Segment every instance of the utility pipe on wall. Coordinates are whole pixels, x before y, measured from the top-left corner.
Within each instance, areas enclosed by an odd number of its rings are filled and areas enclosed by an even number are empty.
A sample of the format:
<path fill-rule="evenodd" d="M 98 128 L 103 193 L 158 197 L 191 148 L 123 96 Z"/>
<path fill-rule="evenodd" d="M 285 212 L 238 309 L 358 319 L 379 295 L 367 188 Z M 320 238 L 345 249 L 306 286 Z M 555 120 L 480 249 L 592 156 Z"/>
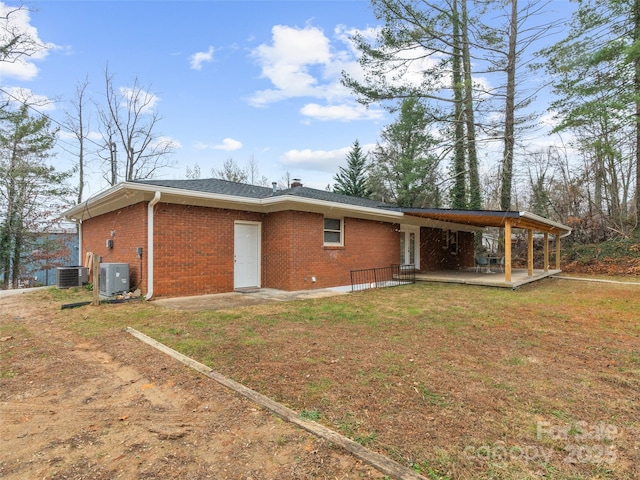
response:
<path fill-rule="evenodd" d="M 147 284 L 147 293 L 145 297 L 147 301 L 152 298 L 154 286 L 154 248 L 153 250 L 154 242 L 154 206 L 159 202 L 161 195 L 161 191 L 156 191 L 153 199 L 148 203 L 148 228 L 147 237 L 148 241 L 147 250 L 147 275 L 148 279 Z"/>

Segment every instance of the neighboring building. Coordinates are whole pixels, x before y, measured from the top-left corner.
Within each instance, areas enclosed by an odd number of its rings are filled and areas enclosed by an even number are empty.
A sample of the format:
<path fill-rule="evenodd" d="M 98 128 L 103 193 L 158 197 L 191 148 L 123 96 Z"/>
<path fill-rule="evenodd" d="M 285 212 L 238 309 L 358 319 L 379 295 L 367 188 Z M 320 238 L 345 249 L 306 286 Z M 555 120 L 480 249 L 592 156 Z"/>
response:
<path fill-rule="evenodd" d="M 228 292 L 249 287 L 264 287 L 290 291 L 350 285 L 350 271 L 398 264 L 413 264 L 418 271 L 474 269 L 474 232 L 481 230 L 486 219 L 497 213 L 517 227 L 523 214 L 515 212 L 475 212 L 477 221 L 451 221 L 446 214 L 459 212 L 440 209 L 401 209 L 373 200 L 346 196 L 297 185 L 285 190 L 241 184 L 217 179 L 155 180 L 123 182 L 69 210 L 64 214 L 67 219 L 80 223 L 80 254 L 83 259 L 88 251 L 100 256 L 103 262 L 129 263 L 131 289 L 139 288 L 148 296 L 182 296 Z M 526 213 L 528 225 L 556 235 L 569 233 L 569 228 Z"/>
<path fill-rule="evenodd" d="M 30 258 L 25 265 L 29 274 L 29 280 L 33 286 L 48 286 L 55 285 L 57 280 L 57 267 L 79 265 L 78 246 L 76 228 L 68 230 L 63 230 L 41 234 L 37 242 L 41 245 L 46 244 L 47 252 L 40 250 L 34 250 Z"/>
<path fill-rule="evenodd" d="M 76 227 L 69 229 L 63 228 L 54 231 L 37 233 L 32 234 L 33 247 L 28 254 L 23 255 L 21 266 L 21 273 L 18 283 L 19 288 L 56 285 L 57 277 L 57 267 L 74 265 L 78 265 L 79 260 Z M 4 275 L 0 272 L 0 282 Z"/>

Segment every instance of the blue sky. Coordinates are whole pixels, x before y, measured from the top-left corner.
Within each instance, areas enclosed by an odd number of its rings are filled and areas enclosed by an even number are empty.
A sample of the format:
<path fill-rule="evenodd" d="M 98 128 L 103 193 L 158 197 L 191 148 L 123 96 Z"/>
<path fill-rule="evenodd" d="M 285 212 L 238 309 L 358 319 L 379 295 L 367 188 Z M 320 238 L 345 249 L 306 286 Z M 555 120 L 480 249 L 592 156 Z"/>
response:
<path fill-rule="evenodd" d="M 0 65 L 0 87 L 10 91 L 21 90 L 56 101 L 42 110 L 61 121 L 66 102 L 73 98 L 77 84 L 88 77 L 90 95 L 99 98 L 104 92 L 104 74 L 107 63 L 117 86 L 131 86 L 135 78 L 157 96 L 155 106 L 162 119 L 155 132 L 173 139 L 177 147 L 172 157 L 175 166 L 160 173 L 162 178 L 185 178 L 186 168 L 198 164 L 204 178 L 230 157 L 244 168 L 252 157 L 269 182 L 281 180 L 286 171 L 310 187 L 325 188 L 333 179 L 355 139 L 368 148 L 378 140 L 381 129 L 394 119 L 380 107 L 362 108 L 339 82 L 342 69 L 358 75 L 357 55 L 348 39 L 352 33 L 377 27 L 369 1 L 139 1 L 40 1 L 26 4 L 33 10 L 24 22 L 50 49 L 22 64 Z M 73 162 L 72 155 L 63 151 L 70 141 L 62 134 L 56 164 L 67 169 Z M 90 196 L 106 186 L 97 173 L 99 166 L 96 162 L 89 167 L 93 173 L 87 189 Z M 565 0 L 558 0 L 555 6 L 568 4 Z M 8 0 L 3 5 L 16 5 Z"/>

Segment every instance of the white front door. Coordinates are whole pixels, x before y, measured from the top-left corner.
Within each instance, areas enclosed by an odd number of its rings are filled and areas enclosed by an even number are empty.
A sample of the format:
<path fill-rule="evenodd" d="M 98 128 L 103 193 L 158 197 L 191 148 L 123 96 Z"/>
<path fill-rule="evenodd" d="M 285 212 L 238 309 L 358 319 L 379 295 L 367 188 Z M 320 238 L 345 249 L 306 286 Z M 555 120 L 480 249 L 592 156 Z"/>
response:
<path fill-rule="evenodd" d="M 420 269 L 419 250 L 419 227 L 404 225 L 402 225 L 400 231 L 400 265 L 413 265 L 415 269 Z"/>
<path fill-rule="evenodd" d="M 252 222 L 236 222 L 234 229 L 234 288 L 260 287 L 260 223 Z"/>

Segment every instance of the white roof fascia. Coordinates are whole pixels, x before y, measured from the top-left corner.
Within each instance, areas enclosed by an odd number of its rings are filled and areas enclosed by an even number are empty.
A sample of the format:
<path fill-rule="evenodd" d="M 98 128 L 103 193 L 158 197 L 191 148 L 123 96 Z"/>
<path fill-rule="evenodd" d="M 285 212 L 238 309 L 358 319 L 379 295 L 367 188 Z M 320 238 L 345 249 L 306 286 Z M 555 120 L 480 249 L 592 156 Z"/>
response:
<path fill-rule="evenodd" d="M 337 216 L 349 216 L 396 223 L 403 223 L 443 229 L 473 232 L 482 230 L 482 228 L 461 224 L 410 216 L 395 210 L 340 203 L 292 195 L 280 195 L 263 198 L 255 198 L 224 194 L 198 191 L 147 184 L 128 182 L 123 182 L 102 192 L 65 212 L 63 216 L 70 219 L 81 218 L 77 215 L 95 208 L 99 208 L 101 204 L 106 203 L 125 192 L 130 191 L 134 193 L 149 193 L 149 201 L 156 192 L 161 192 L 163 201 L 170 203 L 186 203 L 177 201 L 180 198 L 202 201 L 193 203 L 204 206 L 211 202 L 222 203 L 216 207 L 238 210 L 246 209 L 263 213 L 291 210 L 311 211 L 317 213 L 329 214 L 333 213 Z M 546 220 L 539 216 L 537 221 Z"/>
<path fill-rule="evenodd" d="M 268 212 L 287 210 L 294 210 L 297 208 L 286 208 L 286 203 L 298 206 L 303 205 L 309 210 L 319 213 L 335 212 L 341 216 L 350 213 L 363 215 L 368 217 L 385 218 L 396 223 L 403 218 L 404 214 L 398 211 L 381 208 L 368 207 L 309 198 L 292 195 L 281 195 L 262 199 L 262 204 L 266 207 L 274 207 L 267 210 Z"/>
<path fill-rule="evenodd" d="M 466 224 L 462 224 L 458 223 L 432 219 L 413 215 L 407 215 L 402 220 L 402 224 L 421 226 L 434 228 L 444 230 L 471 232 L 482 232 L 484 227 L 478 227 Z"/>
<path fill-rule="evenodd" d="M 373 218 L 396 222 L 403 217 L 403 212 L 327 201 L 289 195 L 282 195 L 264 198 L 255 198 L 174 188 L 147 184 L 140 184 L 128 182 L 123 182 L 64 212 L 63 217 L 72 219 L 81 213 L 97 207 L 124 192 L 129 191 L 153 194 L 159 190 L 162 194 L 163 201 L 180 198 L 198 199 L 206 201 L 197 203 L 205 205 L 209 202 L 219 202 L 227 205 L 219 205 L 219 207 L 239 210 L 248 209 L 252 211 L 264 212 L 299 209 L 303 206 L 312 211 L 319 212 L 335 211 L 343 215 L 363 216 L 367 218 Z M 173 201 L 168 203 L 181 203 Z M 288 209 L 286 204 L 291 205 Z"/>
<path fill-rule="evenodd" d="M 560 236 L 565 237 L 571 234 L 572 230 L 571 228 L 558 222 L 553 221 L 533 213 L 523 211 L 519 213 L 520 217 L 535 221 L 558 229 L 567 232 Z"/>

